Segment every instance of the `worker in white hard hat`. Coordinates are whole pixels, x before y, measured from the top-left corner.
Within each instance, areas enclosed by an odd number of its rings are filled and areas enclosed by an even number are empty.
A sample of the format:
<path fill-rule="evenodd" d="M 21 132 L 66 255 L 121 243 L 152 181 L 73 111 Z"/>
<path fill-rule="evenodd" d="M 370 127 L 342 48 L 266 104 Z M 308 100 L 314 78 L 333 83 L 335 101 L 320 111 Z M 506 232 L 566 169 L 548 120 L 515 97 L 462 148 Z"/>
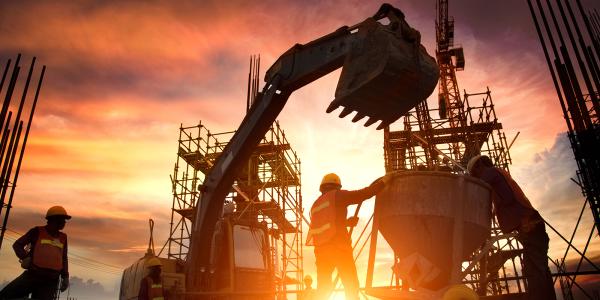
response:
<path fill-rule="evenodd" d="M 52 206 L 46 213 L 47 225 L 35 227 L 14 242 L 13 248 L 25 271 L 0 291 L 0 300 L 8 299 L 27 298 L 30 293 L 32 299 L 45 300 L 54 299 L 58 288 L 62 292 L 68 288 L 69 284 L 68 262 L 67 255 L 67 235 L 61 231 L 65 226 L 67 220 L 72 218 L 62 206 Z M 59 278 L 61 279 L 59 288 Z"/>
<path fill-rule="evenodd" d="M 143 279 L 141 283 L 140 288 L 138 295 L 138 300 L 161 300 L 165 299 L 165 294 L 164 290 L 161 276 L 162 268 L 162 263 L 158 257 L 151 257 L 145 261 L 145 265 L 148 270 L 148 275 Z"/>
<path fill-rule="evenodd" d="M 527 278 L 529 299 L 556 299 L 553 281 L 548 265 L 547 255 L 549 243 L 549 239 L 545 229 L 544 220 L 536 209 L 535 210 L 520 187 L 505 170 L 495 167 L 489 156 L 479 155 L 470 159 L 467 168 L 471 175 L 481 179 L 490 185 L 494 192 L 493 202 L 495 214 L 502 232 L 509 233 L 514 231 L 518 233 L 517 238 L 523 247 L 523 274 Z"/>
<path fill-rule="evenodd" d="M 338 175 L 331 173 L 324 176 L 320 185 L 321 196 L 313 204 L 310 211 L 311 224 L 309 228 L 307 245 L 313 245 L 316 259 L 317 275 L 317 290 L 319 295 L 318 299 L 326 299 L 333 289 L 332 278 L 333 270 L 337 270 L 345 289 L 346 299 L 351 300 L 359 299 L 359 285 L 356 268 L 353 258 L 353 252 L 351 244 L 351 237 L 346 227 L 355 227 L 358 221 L 357 217 L 347 218 L 347 207 L 354 204 L 358 204 L 370 198 L 383 189 L 391 177 L 388 175 L 376 180 L 369 186 L 360 190 L 352 191 L 342 190 L 341 180 Z"/>

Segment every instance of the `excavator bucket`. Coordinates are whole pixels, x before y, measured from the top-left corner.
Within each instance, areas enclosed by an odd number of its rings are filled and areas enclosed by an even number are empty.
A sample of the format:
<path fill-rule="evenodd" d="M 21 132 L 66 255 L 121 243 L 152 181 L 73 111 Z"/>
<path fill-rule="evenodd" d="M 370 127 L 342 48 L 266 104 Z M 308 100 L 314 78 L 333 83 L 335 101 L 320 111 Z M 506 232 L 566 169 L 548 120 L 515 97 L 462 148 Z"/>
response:
<path fill-rule="evenodd" d="M 340 79 L 336 90 L 335 97 L 326 111 L 331 112 L 341 106 L 345 107 L 339 117 L 344 117 L 354 111 L 357 112 L 352 121 L 356 122 L 365 117 L 370 117 L 364 126 L 369 126 L 376 122 L 381 121 L 377 129 L 382 129 L 397 120 L 420 102 L 424 100 L 433 92 L 439 77 L 439 71 L 436 61 L 426 51 L 420 43 L 420 33 L 403 22 L 394 30 L 369 18 L 358 26 L 358 34 L 362 42 L 354 44 L 344 63 Z"/>

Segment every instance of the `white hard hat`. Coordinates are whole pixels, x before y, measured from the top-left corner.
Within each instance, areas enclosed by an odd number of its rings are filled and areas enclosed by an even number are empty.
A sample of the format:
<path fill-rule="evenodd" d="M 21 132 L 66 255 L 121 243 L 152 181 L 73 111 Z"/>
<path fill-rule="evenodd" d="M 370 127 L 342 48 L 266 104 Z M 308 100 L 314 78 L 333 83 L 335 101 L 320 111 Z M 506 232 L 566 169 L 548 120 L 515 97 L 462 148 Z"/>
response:
<path fill-rule="evenodd" d="M 482 156 L 483 155 L 477 155 L 473 157 L 468 161 L 467 168 L 468 172 L 472 174 L 473 167 L 474 167 L 476 163 Z"/>

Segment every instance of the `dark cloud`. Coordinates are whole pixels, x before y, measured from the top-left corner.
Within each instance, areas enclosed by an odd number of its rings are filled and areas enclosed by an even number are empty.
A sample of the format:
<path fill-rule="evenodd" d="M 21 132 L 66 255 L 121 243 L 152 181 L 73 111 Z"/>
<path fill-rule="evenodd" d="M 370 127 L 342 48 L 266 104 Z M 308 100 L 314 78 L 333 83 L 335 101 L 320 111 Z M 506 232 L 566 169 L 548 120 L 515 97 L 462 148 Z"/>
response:
<path fill-rule="evenodd" d="M 64 292 L 61 296 L 70 299 L 83 299 L 96 300 L 113 299 L 118 298 L 118 289 L 107 290 L 103 285 L 93 279 L 86 279 L 75 276 L 70 277 L 70 285 L 68 290 Z M 9 279 L 2 282 L 0 282 L 0 289 L 4 287 L 10 283 Z"/>
<path fill-rule="evenodd" d="M 66 293 L 71 297 L 78 299 L 100 300 L 103 299 L 113 299 L 118 297 L 118 290 L 115 289 L 111 290 L 107 290 L 103 285 L 98 282 L 91 279 L 84 279 L 76 276 L 70 278 L 70 285 L 69 289 Z"/>
<path fill-rule="evenodd" d="M 573 285 L 572 291 L 573 293 L 574 299 L 586 299 L 593 295 L 594 291 L 596 292 L 600 291 L 600 278 L 596 273 L 591 275 L 580 275 L 576 277 L 576 281 L 578 285 Z M 567 271 L 575 271 L 579 263 L 579 257 L 567 260 L 565 264 Z M 597 271 L 587 261 L 583 261 L 580 266 L 579 270 L 583 272 L 590 271 Z M 596 266 L 600 266 L 600 255 L 597 255 L 588 257 Z"/>

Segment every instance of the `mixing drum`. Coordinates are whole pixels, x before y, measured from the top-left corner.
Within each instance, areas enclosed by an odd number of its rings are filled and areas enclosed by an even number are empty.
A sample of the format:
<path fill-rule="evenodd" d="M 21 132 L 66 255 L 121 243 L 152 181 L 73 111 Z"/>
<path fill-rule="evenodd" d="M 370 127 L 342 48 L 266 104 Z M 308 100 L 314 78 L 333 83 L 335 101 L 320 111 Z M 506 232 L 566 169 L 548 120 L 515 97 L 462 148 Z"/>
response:
<path fill-rule="evenodd" d="M 396 174 L 390 183 L 376 197 L 375 215 L 379 222 L 379 230 L 401 261 L 396 269 L 400 269 L 401 279 L 411 282 L 401 274 L 408 274 L 413 281 L 418 278 L 418 286 L 411 286 L 414 288 L 423 287 L 428 289 L 437 290 L 450 284 L 452 275 L 460 271 L 461 262 L 469 257 L 475 249 L 483 244 L 490 233 L 491 217 L 491 191 L 488 185 L 473 177 L 440 172 L 407 171 Z"/>

